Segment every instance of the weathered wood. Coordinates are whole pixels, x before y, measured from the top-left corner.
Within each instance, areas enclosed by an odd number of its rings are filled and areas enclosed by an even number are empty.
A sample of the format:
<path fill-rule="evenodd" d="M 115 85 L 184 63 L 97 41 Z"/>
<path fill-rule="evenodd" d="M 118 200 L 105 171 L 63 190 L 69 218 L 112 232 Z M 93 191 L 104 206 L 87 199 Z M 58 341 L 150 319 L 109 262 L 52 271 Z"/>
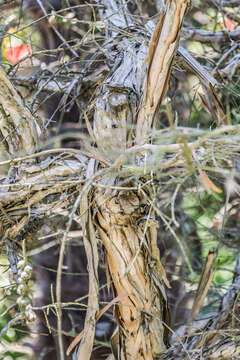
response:
<path fill-rule="evenodd" d="M 85 320 L 83 337 L 79 348 L 77 356 L 78 360 L 84 359 L 89 360 L 92 353 L 95 335 L 96 315 L 98 313 L 99 307 L 98 297 L 99 293 L 98 272 L 98 257 L 97 240 L 95 230 L 93 224 L 93 220 L 92 211 L 89 205 L 89 189 L 86 189 L 83 193 L 80 203 L 81 215 L 81 219 L 83 235 L 83 240 L 87 258 L 88 263 L 89 283 L 88 306 Z"/>
<path fill-rule="evenodd" d="M 164 328 L 164 324 L 169 324 L 169 317 L 167 305 L 167 300 L 163 283 L 168 284 L 165 273 L 160 261 L 157 239 L 156 223 L 153 218 L 154 214 L 147 200 L 147 194 L 127 191 L 114 192 L 103 195 L 96 195 L 98 209 L 97 216 L 98 224 L 96 228 L 106 249 L 106 261 L 113 284 L 115 296 L 126 294 L 128 296 L 119 301 L 115 308 L 115 316 L 119 326 L 118 358 L 126 360 L 140 359 L 149 360 L 162 353 L 168 343 L 168 329 Z"/>
<path fill-rule="evenodd" d="M 8 78 L 3 69 L 0 66 L 0 139 L 2 146 L 2 151 L 8 156 L 13 157 L 17 154 L 20 155 L 31 154 L 37 148 L 38 142 L 42 134 L 42 129 L 30 112 L 23 103 L 21 98 L 8 79 Z"/>
<path fill-rule="evenodd" d="M 191 1 L 185 0 L 168 0 L 163 2 L 163 12 L 153 34 L 149 49 L 148 64 L 148 72 L 145 87 L 145 92 L 141 108 L 138 114 L 136 136 L 136 143 L 139 144 L 146 142 L 155 116 L 160 105 L 167 91 L 169 79 L 174 57 L 176 54 L 178 47 L 180 30 L 184 16 Z"/>
<path fill-rule="evenodd" d="M 98 306 L 97 251 L 97 239 L 100 239 L 106 250 L 106 262 L 109 274 L 109 281 L 112 285 L 115 295 L 119 300 L 115 308 L 115 315 L 118 325 L 116 356 L 122 360 L 150 360 L 162 355 L 168 345 L 168 333 L 169 317 L 165 286 L 169 285 L 161 263 L 157 243 L 157 235 L 155 215 L 152 205 L 151 187 L 144 184 L 139 190 L 137 181 L 128 180 L 127 169 L 118 176 L 110 172 L 109 178 L 102 177 L 97 184 L 90 184 L 88 189 L 83 194 L 79 212 L 82 223 L 84 242 L 88 260 L 90 279 L 89 299 L 83 339 L 76 355 L 79 360 L 90 358 L 93 345 Z M 99 11 L 106 15 L 107 31 L 113 38 L 102 46 L 100 53 L 106 55 L 109 61 L 94 73 L 85 71 L 85 81 L 92 81 L 98 83 L 97 96 L 92 102 L 90 112 L 94 108 L 94 135 L 102 166 L 117 171 L 114 162 L 126 154 L 126 149 L 137 143 L 140 156 L 147 152 L 141 146 L 147 139 L 159 106 L 167 90 L 172 63 L 177 50 L 179 32 L 189 1 L 179 0 L 162 1 L 162 15 L 151 40 L 148 63 L 148 37 L 145 31 L 134 23 L 133 19 L 128 13 L 125 1 L 106 0 L 104 9 Z M 44 159 L 39 166 L 34 163 L 32 172 L 29 163 L 19 166 L 15 185 L 21 185 L 21 195 L 16 195 L 9 186 L 7 195 L 1 194 L 3 202 L 11 216 L 18 210 L 18 224 L 12 227 L 6 226 L 4 233 L 15 239 L 28 220 L 29 211 L 35 208 L 40 208 L 39 213 L 46 215 L 52 210 L 68 216 L 68 208 L 77 204 L 72 200 L 67 203 L 61 197 L 60 174 L 70 177 L 76 175 L 78 183 L 89 176 L 86 167 L 75 159 L 56 158 L 54 165 L 51 158 Z M 12 156 L 16 150 L 25 153 L 35 150 L 39 133 L 35 121 L 22 106 L 21 101 L 8 82 L 5 91 L 11 91 L 13 96 L 8 95 L 9 103 L 3 96 L 4 114 L 1 130 L 6 146 L 5 151 Z M 55 207 L 54 201 L 50 204 L 44 202 L 47 196 L 58 193 L 58 208 Z M 131 162 L 141 164 L 136 157 L 136 152 L 131 151 Z M 169 145 L 173 151 L 180 151 L 181 147 L 178 143 Z M 9 134 L 19 128 L 16 137 L 8 142 Z M 141 171 L 144 176 L 143 182 L 148 182 L 149 178 L 142 167 Z M 24 180 L 30 182 L 31 190 L 24 188 Z M 82 185 L 77 184 L 72 193 L 82 190 Z M 122 189 L 127 179 L 127 186 L 136 190 Z M 145 84 L 145 93 L 140 107 L 140 101 Z M 184 158 L 180 158 L 181 166 L 185 166 Z M 46 183 L 58 179 L 55 185 Z M 117 14 L 111 17 L 108 15 L 117 10 Z M 16 114 L 19 123 L 13 122 Z M 192 349 L 197 352 L 198 348 L 195 344 Z M 59 309 L 61 305 L 61 296 L 58 301 Z M 59 326 L 59 337 L 61 337 L 61 326 Z M 90 175 L 94 177 L 95 167 Z M 22 118 L 26 123 L 20 123 Z M 182 352 L 182 359 L 186 355 Z"/>
<path fill-rule="evenodd" d="M 113 160 L 134 143 L 134 136 L 136 124 L 136 118 L 140 99 L 142 92 L 147 67 L 146 60 L 148 50 L 147 43 L 147 38 L 143 29 L 136 27 L 130 31 L 131 37 L 118 34 L 116 38 L 116 42 L 107 42 L 104 47 L 104 51 L 107 51 L 109 57 L 115 60 L 102 85 L 95 102 L 94 121 L 94 132 L 99 151 L 102 151 L 107 159 Z"/>
<path fill-rule="evenodd" d="M 115 296 L 120 296 L 126 293 L 127 297 L 119 301 L 115 308 L 115 317 L 119 326 L 118 334 L 117 357 L 122 360 L 150 360 L 161 354 L 168 344 L 167 335 L 168 331 L 163 324 L 169 325 L 168 307 L 164 284 L 169 285 L 166 276 L 160 261 L 160 256 L 157 247 L 157 237 L 156 224 L 154 220 L 154 212 L 147 200 L 148 195 L 144 192 L 114 191 L 103 191 L 96 194 L 95 199 L 98 207 L 96 228 L 107 253 L 107 265 L 113 285 Z M 148 52 L 142 31 L 136 27 L 131 30 L 133 38 L 118 34 L 117 46 L 113 38 L 108 46 L 108 56 L 115 60 L 114 64 L 103 83 L 95 104 L 94 121 L 94 127 L 97 144 L 108 160 L 113 161 L 129 147 L 136 143 L 141 145 L 147 138 L 156 112 L 167 90 L 172 62 L 177 50 L 180 27 L 189 2 L 184 1 L 165 1 L 164 11 L 153 35 L 150 47 Z M 120 8 L 125 14 L 125 27 L 128 28 L 128 22 L 132 20 L 128 15 L 126 8 Z M 145 92 L 138 116 L 137 115 L 144 86 Z M 112 34 L 116 31 L 111 23 L 107 21 L 107 31 L 113 27 Z M 148 74 L 147 71 L 147 51 L 148 53 Z M 117 22 L 117 14 L 112 21 Z M 106 6 L 112 8 L 106 0 Z M 119 23 L 122 28 L 124 23 Z"/>

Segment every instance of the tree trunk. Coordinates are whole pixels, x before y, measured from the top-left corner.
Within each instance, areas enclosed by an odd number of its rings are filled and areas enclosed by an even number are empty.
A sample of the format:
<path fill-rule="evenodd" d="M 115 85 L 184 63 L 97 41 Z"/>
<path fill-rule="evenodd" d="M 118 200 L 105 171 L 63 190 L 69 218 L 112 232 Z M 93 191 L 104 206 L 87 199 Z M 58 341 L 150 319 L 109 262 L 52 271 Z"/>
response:
<path fill-rule="evenodd" d="M 106 250 L 106 267 L 109 274 L 109 285 L 113 286 L 115 296 L 120 299 L 115 308 L 115 317 L 118 324 L 118 344 L 115 350 L 119 359 L 152 359 L 161 354 L 168 345 L 168 336 L 169 316 L 164 284 L 169 285 L 161 262 L 157 245 L 157 227 L 149 182 L 150 177 L 146 175 L 140 188 L 137 181 L 130 180 L 128 172 L 120 172 L 120 167 L 124 169 L 129 161 L 144 168 L 144 158 L 140 150 L 138 155 L 128 155 L 127 149 L 136 144 L 142 145 L 148 138 L 150 129 L 159 106 L 167 90 L 173 59 L 178 47 L 179 32 L 188 4 L 188 0 L 165 0 L 162 4 L 162 15 L 153 35 L 148 52 L 147 30 L 137 26 L 127 10 L 126 6 L 106 0 L 103 16 L 115 6 L 119 11 L 116 17 L 111 17 L 111 22 L 106 18 L 107 35 L 115 36 L 116 41 L 106 42 L 104 46 L 109 56 L 115 58 L 114 65 L 105 77 L 94 105 L 94 135 L 100 156 L 110 169 L 102 169 L 102 179 L 97 191 L 92 191 L 92 182 L 98 175 L 90 171 L 92 178 L 82 190 L 73 207 L 67 227 L 66 234 L 69 230 L 71 222 L 78 207 L 80 205 L 84 244 L 88 260 L 89 282 L 89 297 L 83 337 L 78 353 L 78 359 L 90 359 L 93 345 L 96 313 L 98 309 L 97 248 L 95 233 L 99 236 Z M 10 110 L 19 107 L 25 121 L 15 125 L 16 133 L 16 144 L 12 142 L 6 151 L 12 154 L 19 150 L 33 151 L 39 137 L 35 120 L 24 113 L 21 103 L 12 90 L 11 104 L 14 100 L 16 104 L 3 112 L 10 114 L 9 123 L 18 119 Z M 59 357 L 63 358 L 61 294 L 61 277 L 66 236 L 65 235 L 61 246 L 56 289 L 56 294 L 58 313 L 58 329 Z M 28 197 L 28 204 L 32 197 L 31 207 L 50 195 L 49 189 L 37 193 L 37 187 L 33 186 Z M 26 215 L 14 230 L 9 228 L 6 234 L 14 240 L 28 220 Z M 114 26 L 115 21 L 123 30 L 129 28 L 133 35 L 132 39 L 115 31 L 111 31 L 109 25 Z M 40 178 L 52 166 L 49 158 L 47 168 L 39 168 Z M 90 201 L 96 207 L 95 211 L 88 210 Z M 6 126 L 7 135 L 1 130 L 6 139 L 10 131 L 10 126 Z M 6 103 L 2 91 L 2 106 Z M 90 174 L 88 170 L 85 175 L 88 179 Z M 59 194 L 57 187 L 53 192 Z M 103 190 L 110 186 L 110 190 Z M 48 179 L 52 176 L 50 171 Z"/>
<path fill-rule="evenodd" d="M 98 241 L 102 244 L 105 250 L 108 286 L 112 287 L 116 302 L 114 313 L 118 328 L 112 340 L 113 352 L 116 359 L 127 360 L 148 360 L 156 358 L 186 358 L 185 349 L 179 350 L 182 343 L 177 343 L 175 348 L 168 350 L 169 342 L 168 336 L 170 319 L 165 286 L 170 287 L 161 261 L 157 243 L 156 209 L 153 190 L 152 176 L 147 166 L 149 158 L 148 149 L 159 149 L 160 145 L 148 144 L 159 107 L 167 91 L 173 62 L 178 49 L 179 35 L 184 16 L 190 3 L 190 0 L 164 0 L 157 3 L 162 15 L 152 35 L 153 22 L 141 27 L 128 12 L 125 0 L 104 0 L 96 2 L 101 5 L 99 13 L 105 25 L 107 39 L 89 63 L 89 68 L 84 69 L 85 81 L 91 81 L 98 86 L 93 99 L 91 90 L 87 99 L 91 104 L 85 113 L 89 133 L 96 147 L 86 144 L 87 151 L 68 149 L 53 149 L 34 154 L 42 131 L 35 118 L 31 116 L 4 73 L 0 68 L 0 97 L 1 111 L 0 134 L 6 157 L 14 157 L 18 153 L 26 157 L 4 161 L 12 167 L 3 183 L 5 190 L 0 193 L 2 216 L 0 225 L 4 240 L 18 241 L 22 239 L 32 214 L 36 213 L 39 218 L 51 214 L 69 217 L 61 244 L 60 259 L 58 265 L 55 307 L 58 319 L 57 329 L 58 335 L 59 359 L 65 358 L 62 337 L 62 273 L 66 241 L 73 221 L 81 225 L 88 264 L 89 286 L 88 305 L 84 329 L 74 344 L 81 343 L 74 356 L 79 360 L 91 358 L 93 347 L 96 323 L 99 316 Z M 192 158 L 185 159 L 183 152 L 200 148 L 204 152 L 203 146 L 210 138 L 184 144 L 163 145 L 162 152 L 179 152 L 179 163 L 172 157 L 169 167 L 178 165 L 187 167 Z M 205 340 L 201 337 L 194 337 L 188 341 L 188 350 L 193 356 L 206 342 L 208 347 L 220 338 L 208 336 Z M 214 332 L 223 326 L 226 302 L 231 293 L 225 302 L 217 320 L 220 325 L 208 325 Z M 240 278 L 236 277 L 232 306 L 238 306 L 237 286 Z M 93 114 L 93 130 L 88 119 L 86 114 Z M 12 180 L 19 190 L 14 192 L 11 186 Z M 214 356 L 208 348 L 205 355 Z M 225 131 L 234 132 L 231 126 Z M 219 352 L 228 351 L 222 346 Z M 67 196 L 67 200 L 62 197 L 63 192 Z M 108 66 L 103 62 L 108 58 Z M 116 10 L 116 15 L 109 17 Z M 239 274 L 239 261 L 237 269 Z"/>
<path fill-rule="evenodd" d="M 112 190 L 103 195 L 96 194 L 98 209 L 97 216 L 98 224 L 96 228 L 106 249 L 106 266 L 110 272 L 109 285 L 112 281 L 115 296 L 125 295 L 115 308 L 115 317 L 119 326 L 119 345 L 118 354 L 121 359 L 152 359 L 161 353 L 168 344 L 168 329 L 164 328 L 164 324 L 169 325 L 169 317 L 166 296 L 163 281 L 168 285 L 165 273 L 160 261 L 157 245 L 157 225 L 154 219 L 154 213 L 149 202 L 149 195 L 145 186 L 139 191 L 122 191 Z"/>
<path fill-rule="evenodd" d="M 161 263 L 157 243 L 157 234 L 154 210 L 151 200 L 152 196 L 150 187 L 144 184 L 150 180 L 146 176 L 142 188 L 138 191 L 138 182 L 125 180 L 134 190 L 117 190 L 118 185 L 124 180 L 119 167 L 119 175 L 111 179 L 113 190 L 98 191 L 95 195 L 97 210 L 97 221 L 96 229 L 106 249 L 106 264 L 110 275 L 109 282 L 113 284 L 115 297 L 126 295 L 118 303 L 115 308 L 115 315 L 118 325 L 118 334 L 119 340 L 117 352 L 118 358 L 124 360 L 145 359 L 150 360 L 161 354 L 168 344 L 169 311 L 164 287 L 164 283 L 169 286 L 164 269 Z M 123 37 L 120 43 L 118 33 L 119 62 L 115 64 L 114 71 L 108 75 L 104 82 L 99 96 L 96 102 L 94 121 L 96 137 L 98 146 L 110 161 L 119 161 L 120 154 L 131 145 L 144 143 L 148 138 L 154 118 L 168 87 L 168 83 L 174 56 L 177 52 L 179 33 L 184 15 L 188 5 L 188 1 L 164 1 L 161 17 L 152 37 L 148 54 L 148 70 L 145 78 L 146 46 L 141 38 L 141 33 L 136 27 L 135 35 L 140 43 L 136 47 L 136 43 Z M 139 113 L 137 111 L 140 103 L 136 100 L 141 97 L 142 92 L 143 96 Z M 127 24 L 132 22 L 126 11 L 125 16 Z M 109 184 L 108 179 L 102 183 L 107 189 Z M 135 162 L 138 157 L 133 156 L 131 160 Z M 117 165 L 124 166 L 124 160 Z M 135 56 L 131 56 L 130 48 Z M 141 155 L 138 161 L 142 162 Z M 106 7 L 110 2 L 106 1 Z"/>

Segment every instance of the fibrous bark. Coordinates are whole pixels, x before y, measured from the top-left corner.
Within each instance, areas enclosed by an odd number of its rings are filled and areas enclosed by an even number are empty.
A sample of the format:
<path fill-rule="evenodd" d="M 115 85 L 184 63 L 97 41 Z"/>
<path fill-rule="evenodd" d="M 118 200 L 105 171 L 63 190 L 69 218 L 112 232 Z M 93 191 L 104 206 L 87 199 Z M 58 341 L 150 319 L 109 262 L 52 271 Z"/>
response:
<path fill-rule="evenodd" d="M 168 344 L 167 335 L 168 331 L 163 324 L 169 325 L 167 301 L 163 283 L 168 284 L 164 270 L 161 264 L 157 243 L 156 225 L 154 221 L 154 212 L 147 200 L 148 196 L 144 191 L 136 192 L 114 191 L 98 192 L 95 197 L 98 208 L 97 216 L 98 222 L 96 229 L 106 249 L 106 260 L 115 296 L 126 294 L 126 298 L 120 300 L 115 309 L 115 315 L 118 325 L 119 342 L 117 352 L 119 359 L 152 359 L 160 354 Z M 177 51 L 180 27 L 188 5 L 188 1 L 166 1 L 163 8 L 163 13 L 152 38 L 148 56 L 148 71 L 145 75 L 146 57 L 146 45 L 141 40 L 142 34 L 136 27 L 133 32 L 135 39 L 131 45 L 131 38 L 119 40 L 114 54 L 115 58 L 114 66 L 103 83 L 95 105 L 94 123 L 96 138 L 98 146 L 109 160 L 114 160 L 128 147 L 135 143 L 141 144 L 146 141 L 155 114 L 167 90 L 173 58 Z M 144 91 L 144 95 L 138 116 L 139 99 Z M 132 21 L 125 12 L 126 27 Z M 116 178 L 111 184 L 119 183 Z M 131 55 L 133 50 L 135 56 Z"/>
<path fill-rule="evenodd" d="M 106 266 L 108 267 L 113 285 L 115 295 L 126 295 L 115 308 L 115 317 L 119 326 L 119 335 L 118 357 L 122 359 L 152 359 L 161 353 L 168 344 L 168 329 L 164 328 L 164 324 L 169 324 L 169 318 L 166 295 L 163 280 L 168 285 L 164 269 L 161 264 L 157 244 L 157 226 L 153 212 L 147 200 L 147 195 L 143 190 L 139 192 L 113 191 L 109 194 L 97 196 L 98 211 L 97 216 L 98 224 L 96 228 L 106 249 Z"/>
<path fill-rule="evenodd" d="M 136 135 L 136 140 L 137 144 L 146 142 L 146 137 L 152 126 L 155 115 L 167 91 L 173 60 L 178 48 L 179 34 L 183 19 L 190 2 L 185 0 L 181 1 L 165 1 L 164 3 L 162 15 L 154 31 L 150 45 L 148 59 L 148 73 L 146 81 L 144 98 L 138 115 Z"/>
<path fill-rule="evenodd" d="M 90 276 L 88 308 L 81 345 L 75 354 L 79 360 L 90 358 L 93 346 L 94 334 L 98 309 L 97 239 L 101 240 L 106 252 L 106 264 L 109 284 L 113 289 L 115 297 L 119 299 L 115 309 L 115 315 L 118 326 L 116 356 L 121 359 L 152 359 L 161 355 L 168 345 L 168 333 L 169 317 L 165 286 L 169 285 L 161 263 L 157 243 L 157 231 L 150 175 L 145 175 L 144 162 L 154 145 L 143 145 L 148 139 L 158 109 L 167 90 L 172 65 L 178 46 L 179 32 L 189 1 L 162 1 L 162 14 L 153 36 L 148 50 L 149 37 L 146 29 L 137 26 L 128 12 L 125 1 L 106 1 L 102 14 L 106 16 L 106 34 L 111 34 L 112 39 L 105 42 L 97 55 L 108 58 L 108 64 L 98 68 L 100 76 L 97 81 L 97 72 L 86 74 L 85 81 L 99 82 L 100 85 L 91 104 L 93 110 L 94 132 L 93 137 L 96 141 L 98 156 L 92 168 L 89 160 L 79 153 L 67 151 L 59 157 L 41 159 L 41 166 L 35 163 L 30 167 L 29 158 L 24 159 L 26 167 L 20 166 L 14 173 L 14 183 L 20 190 L 18 194 L 12 192 L 11 186 L 6 182 L 7 193 L 1 192 L 2 204 L 7 207 L 7 215 L 15 215 L 18 223 L 11 227 L 6 215 L 4 226 L 5 235 L 16 241 L 18 232 L 22 230 L 27 223 L 30 215 L 38 210 L 38 214 L 42 216 L 54 213 L 68 215 L 67 208 L 70 203 L 73 208 L 72 217 L 77 223 L 81 222 Z M 15 150 L 34 152 L 37 140 L 37 126 L 32 118 L 24 114 L 25 121 L 16 141 L 6 145 L 6 152 L 13 155 Z M 163 151 L 178 152 L 169 166 L 187 166 L 182 158 L 181 143 L 166 145 Z M 142 167 L 141 172 L 145 176 L 140 187 L 138 180 L 130 179 L 126 162 Z M 1 131 L 6 141 L 11 131 L 11 125 L 3 126 Z M 73 196 L 69 203 L 61 197 L 61 193 L 68 190 L 68 196 Z M 17 105 L 23 111 L 18 100 L 12 106 L 3 108 L 6 114 Z M 164 159 L 159 165 L 160 169 L 167 168 L 168 160 Z M 113 16 L 109 22 L 109 14 L 117 9 L 120 14 Z M 68 177 L 74 184 L 64 184 L 64 175 Z M 192 144 L 192 148 L 201 146 L 200 140 Z M 29 191 L 23 186 L 27 180 L 31 186 Z M 57 296 L 58 310 L 61 306 L 61 297 Z M 76 200 L 73 195 L 77 192 L 81 194 Z M 15 121 L 15 114 L 11 113 L 11 121 Z M 127 152 L 135 144 L 140 146 Z M 51 204 L 50 195 L 56 195 Z M 61 325 L 57 330 L 61 338 Z M 82 186 L 81 181 L 88 185 Z M 47 152 L 41 156 L 48 156 Z"/>

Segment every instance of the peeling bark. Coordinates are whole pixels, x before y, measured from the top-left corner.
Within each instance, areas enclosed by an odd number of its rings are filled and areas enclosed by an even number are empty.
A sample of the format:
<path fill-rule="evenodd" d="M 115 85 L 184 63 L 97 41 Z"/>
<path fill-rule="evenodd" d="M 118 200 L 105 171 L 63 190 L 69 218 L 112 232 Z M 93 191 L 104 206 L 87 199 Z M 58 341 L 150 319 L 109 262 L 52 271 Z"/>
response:
<path fill-rule="evenodd" d="M 127 293 L 127 298 L 123 298 L 115 307 L 115 315 L 118 325 L 118 333 L 113 340 L 118 342 L 116 353 L 119 359 L 128 360 L 153 359 L 161 354 L 168 344 L 168 330 L 163 325 L 169 326 L 169 318 L 167 301 L 164 284 L 169 285 L 163 268 L 160 261 L 160 256 L 157 247 L 157 237 L 156 224 L 154 220 L 154 212 L 147 200 L 147 193 L 142 192 L 113 191 L 96 193 L 95 198 L 98 208 L 96 229 L 106 250 L 106 261 L 114 291 L 116 297 Z M 133 31 L 135 41 L 131 42 L 131 38 L 125 39 L 123 35 L 120 42 L 118 34 L 118 46 L 112 45 L 108 56 L 115 60 L 113 67 L 104 81 L 95 104 L 94 121 L 95 134 L 98 147 L 110 161 L 114 160 L 130 146 L 134 144 L 142 144 L 147 138 L 158 108 L 167 90 L 172 63 L 178 47 L 179 32 L 189 1 L 166 1 L 163 14 L 153 35 L 148 54 L 148 73 L 146 69 L 147 49 L 141 33 L 136 27 Z M 144 91 L 142 106 L 137 117 L 140 99 Z M 125 12 L 126 27 L 131 20 Z M 115 184 L 119 183 L 115 178 Z"/>
<path fill-rule="evenodd" d="M 99 150 L 102 151 L 107 159 L 113 160 L 128 148 L 133 145 L 135 136 L 136 120 L 140 99 L 143 91 L 144 81 L 147 69 L 146 64 L 146 59 L 148 51 L 146 40 L 146 36 L 143 30 L 136 27 L 131 31 L 132 39 L 128 37 L 116 35 L 116 43 L 106 43 L 104 49 L 112 59 L 114 59 L 113 65 L 105 79 L 96 99 L 94 115 L 94 133 Z"/>
<path fill-rule="evenodd" d="M 150 360 L 160 354 L 168 344 L 168 329 L 164 328 L 164 324 L 169 325 L 169 318 L 166 295 L 163 283 L 168 284 L 164 270 L 161 264 L 157 244 L 157 232 L 153 212 L 146 200 L 146 194 L 139 194 L 132 192 L 121 191 L 110 194 L 96 196 L 98 207 L 97 217 L 98 221 L 97 230 L 106 249 L 106 265 L 110 272 L 114 290 L 116 296 L 127 294 L 127 298 L 121 299 L 115 309 L 115 314 L 119 327 L 119 334 L 118 357 L 122 359 L 141 359 Z"/>
<path fill-rule="evenodd" d="M 136 143 L 139 144 L 146 142 L 148 135 L 153 123 L 154 118 L 161 103 L 167 91 L 173 60 L 178 48 L 179 38 L 179 34 L 183 19 L 190 2 L 187 0 L 182 0 L 178 1 L 174 0 L 169 0 L 164 2 L 163 13 L 154 31 L 150 45 L 148 59 L 148 73 L 145 88 L 145 92 L 143 102 L 139 112 L 137 122 Z"/>

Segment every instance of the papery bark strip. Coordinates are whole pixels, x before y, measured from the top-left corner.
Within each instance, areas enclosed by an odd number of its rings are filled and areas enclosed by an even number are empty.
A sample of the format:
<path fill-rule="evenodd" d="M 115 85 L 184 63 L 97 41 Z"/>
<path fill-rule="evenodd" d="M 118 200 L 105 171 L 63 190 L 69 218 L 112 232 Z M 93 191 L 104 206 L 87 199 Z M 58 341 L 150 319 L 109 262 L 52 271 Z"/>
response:
<path fill-rule="evenodd" d="M 136 139 L 136 143 L 140 144 L 144 143 L 149 135 L 149 131 L 153 123 L 154 117 L 167 91 L 173 60 L 178 48 L 179 40 L 179 34 L 185 13 L 190 3 L 190 0 L 168 0 L 163 7 L 163 13 L 157 25 L 153 34 L 149 49 L 148 65 L 148 69 L 142 106 L 139 112 L 137 122 Z"/>

